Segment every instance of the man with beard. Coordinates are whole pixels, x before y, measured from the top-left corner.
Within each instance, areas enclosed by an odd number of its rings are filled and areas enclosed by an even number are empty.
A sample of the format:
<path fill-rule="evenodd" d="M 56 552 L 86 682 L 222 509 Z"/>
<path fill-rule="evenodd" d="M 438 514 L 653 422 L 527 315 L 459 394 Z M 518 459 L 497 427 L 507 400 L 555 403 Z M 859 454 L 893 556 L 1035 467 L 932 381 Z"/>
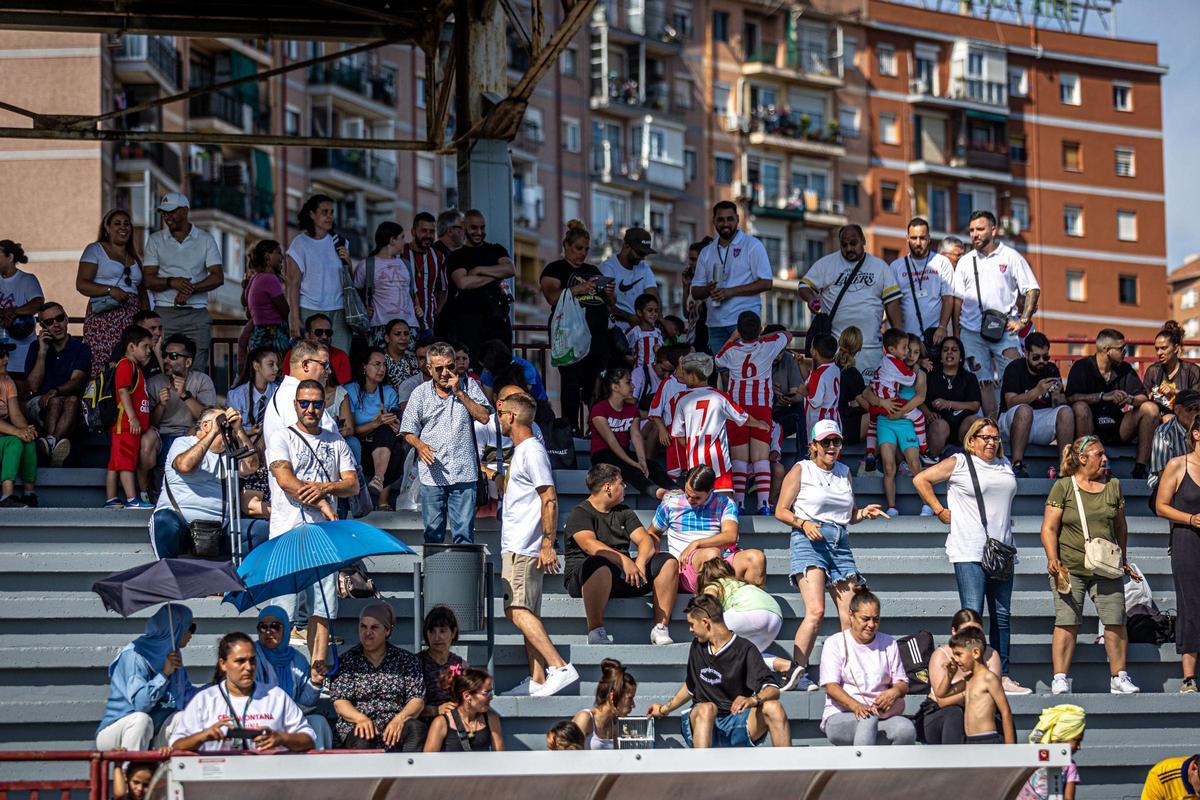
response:
<path fill-rule="evenodd" d="M 932 253 L 928 221 L 916 216 L 907 225 L 908 254 L 893 261 L 890 265 L 902 294 L 901 305 L 904 331 L 921 337 L 930 353 L 947 334 L 943 320 L 950 321 L 954 300 L 951 290 L 954 268 L 947 258 L 939 253 Z"/>
<path fill-rule="evenodd" d="M 414 218 L 412 228 L 412 241 L 404 246 L 403 258 L 414 269 L 415 293 L 418 311 L 418 329 L 420 333 L 432 332 L 437 317 L 445 302 L 448 288 L 445 266 L 446 252 L 434 245 L 437 228 L 434 217 L 429 212 L 420 212 Z M 457 212 L 453 212 L 457 221 Z"/>
<path fill-rule="evenodd" d="M 760 240 L 738 229 L 739 218 L 736 204 L 730 201 L 720 201 L 713 206 L 712 217 L 718 238 L 702 250 L 698 257 L 691 290 L 693 299 L 707 302 L 708 345 L 713 354 L 721 350 L 737 327 L 739 316 L 746 311 L 761 315 L 761 295 L 772 287 L 772 271 L 766 251 Z"/>
<path fill-rule="evenodd" d="M 509 311 L 511 301 L 503 281 L 515 275 L 515 267 L 507 250 L 499 244 L 486 242 L 486 219 L 481 211 L 473 209 L 464 215 L 466 243 L 446 259 L 446 270 L 450 285 L 450 292 L 436 327 L 439 337 L 461 341 L 470 353 L 473 366 L 477 367 L 483 341 L 487 339 L 499 339 L 511 349 L 513 339 Z"/>
<path fill-rule="evenodd" d="M 167 337 L 163 346 L 163 372 L 147 380 L 146 389 L 151 405 L 151 424 L 158 429 L 161 439 L 159 462 L 161 466 L 176 438 L 186 435 L 192 430 L 205 409 L 217 402 L 214 383 L 206 373 L 192 369 L 197 346 L 190 338 L 181 334 L 174 334 Z"/>
<path fill-rule="evenodd" d="M 615 298 L 615 306 L 611 312 L 614 320 L 632 325 L 638 324 L 634 306 L 636 298 L 646 293 L 658 297 L 657 282 L 651 269 L 643 259 L 658 252 L 651 247 L 651 233 L 641 228 L 633 227 L 625 232 L 621 246 L 617 252 L 598 265 L 600 272 L 607 278 L 611 279 Z"/>

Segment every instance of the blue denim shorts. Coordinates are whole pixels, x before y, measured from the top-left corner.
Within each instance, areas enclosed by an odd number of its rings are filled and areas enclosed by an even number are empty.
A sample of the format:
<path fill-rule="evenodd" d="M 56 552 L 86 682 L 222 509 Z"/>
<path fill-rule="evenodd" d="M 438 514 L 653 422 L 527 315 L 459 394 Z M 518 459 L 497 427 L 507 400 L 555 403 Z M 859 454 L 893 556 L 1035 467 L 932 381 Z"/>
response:
<path fill-rule="evenodd" d="M 719 717 L 715 720 L 711 746 L 719 748 L 744 747 L 756 747 L 765 735 L 756 742 L 750 739 L 747 727 L 748 718 L 753 709 L 748 708 L 736 714 L 731 713 L 723 717 Z M 684 713 L 681 722 L 682 733 L 687 747 L 693 747 L 690 713 Z"/>
<path fill-rule="evenodd" d="M 820 528 L 823 535 L 823 541 L 812 541 L 802 531 L 795 529 L 791 533 L 789 574 L 794 585 L 801 579 L 809 568 L 816 567 L 825 571 L 827 586 L 845 580 L 855 580 L 862 583 L 848 540 L 848 528 L 832 523 L 821 523 Z"/>

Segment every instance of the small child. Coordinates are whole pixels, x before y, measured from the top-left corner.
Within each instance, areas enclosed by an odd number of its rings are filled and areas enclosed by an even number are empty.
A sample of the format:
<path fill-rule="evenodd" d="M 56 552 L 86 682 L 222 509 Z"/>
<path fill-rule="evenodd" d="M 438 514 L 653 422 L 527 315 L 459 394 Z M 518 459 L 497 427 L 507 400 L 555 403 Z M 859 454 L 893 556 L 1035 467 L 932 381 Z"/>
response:
<path fill-rule="evenodd" d="M 145 800 L 149 795 L 149 790 L 153 776 L 158 766 L 155 762 L 129 762 L 123 765 L 118 763 L 113 771 L 113 790 L 111 796 L 114 800 Z"/>
<path fill-rule="evenodd" d="M 117 351 L 122 354 L 115 371 L 114 384 L 117 418 L 110 432 L 110 454 L 106 475 L 107 508 L 144 509 L 154 508 L 152 504 L 139 497 L 136 482 L 143 433 L 150 428 L 150 407 L 141 368 L 149 362 L 152 350 L 152 335 L 144 328 L 132 324 L 123 331 Z M 127 498 L 123 503 L 118 494 L 118 481 Z"/>
<path fill-rule="evenodd" d="M 450 646 L 458 640 L 459 628 L 455 613 L 447 606 L 438 604 L 426 614 L 422 626 L 423 636 L 426 646 L 419 654 L 425 681 L 425 706 L 420 716 L 427 721 L 450 711 L 454 704 L 454 700 L 449 691 L 442 687 L 444 673 L 466 668 L 466 662 L 459 656 L 450 651 Z"/>
<path fill-rule="evenodd" d="M 899 329 L 890 329 L 883 334 L 883 347 L 885 354 L 868 388 L 876 401 L 889 400 L 910 400 L 916 395 L 916 382 L 924 376 L 914 367 L 920 357 L 919 340 L 916 353 L 912 352 L 909 334 Z M 877 419 L 880 414 L 887 415 L 888 411 L 873 400 L 869 413 L 866 447 L 866 471 L 875 471 L 877 435 Z M 917 406 L 904 415 L 913 423 L 921 455 L 927 454 L 927 442 L 925 417 Z"/>
<path fill-rule="evenodd" d="M 1063 770 L 1062 782 L 1063 787 L 1062 800 L 1075 800 L 1077 785 L 1081 781 L 1073 755 L 1080 750 L 1086 727 L 1086 711 L 1080 705 L 1060 704 L 1043 710 L 1029 738 L 1030 744 L 1068 743 L 1072 750 L 1072 760 Z M 1051 793 L 1048 771 L 1044 768 L 1035 771 L 1018 795 L 1017 800 L 1049 800 Z"/>
<path fill-rule="evenodd" d="M 805 388 L 806 438 L 818 421 L 825 419 L 832 419 L 841 427 L 839 408 L 840 398 L 840 369 L 834 362 L 838 349 L 838 342 L 831 334 L 821 334 L 813 338 L 810 355 L 813 361 L 814 366 L 808 377 Z"/>
<path fill-rule="evenodd" d="M 567 720 L 558 723 L 546 733 L 548 751 L 562 751 L 583 750 L 585 742 L 584 734 L 573 721 Z"/>
<path fill-rule="evenodd" d="M 638 322 L 627 330 L 626 336 L 630 347 L 630 362 L 634 391 L 633 396 L 640 406 L 644 396 L 652 397 L 658 386 L 659 380 L 652 367 L 657 351 L 664 341 L 662 333 L 658 326 L 660 307 L 658 297 L 645 292 L 635 299 L 635 312 Z"/>
<path fill-rule="evenodd" d="M 967 744 L 1016 744 L 1016 735 L 1011 710 L 999 678 L 987 667 L 983 654 L 986 646 L 981 632 L 972 626 L 961 630 L 951 637 L 949 644 L 956 666 L 966 678 L 964 724 Z M 996 713 L 1000 714 L 1004 732 L 1002 736 L 996 729 Z"/>
<path fill-rule="evenodd" d="M 682 344 L 686 330 L 686 324 L 680 317 L 673 315 L 664 315 L 661 322 L 664 338 L 666 344 Z"/>
<path fill-rule="evenodd" d="M 648 408 L 648 422 L 653 425 L 654 436 L 650 436 L 651 431 L 643 428 L 643 438 L 650 454 L 649 444 L 655 442 L 666 449 L 666 464 L 668 475 L 676 482 L 681 477 L 684 460 L 682 448 L 678 440 L 672 439 L 669 429 L 676 401 L 687 388 L 677 375 L 680 358 L 694 350 L 690 344 L 677 344 L 660 346 L 656 361 L 656 368 L 670 369 L 663 376 Z"/>

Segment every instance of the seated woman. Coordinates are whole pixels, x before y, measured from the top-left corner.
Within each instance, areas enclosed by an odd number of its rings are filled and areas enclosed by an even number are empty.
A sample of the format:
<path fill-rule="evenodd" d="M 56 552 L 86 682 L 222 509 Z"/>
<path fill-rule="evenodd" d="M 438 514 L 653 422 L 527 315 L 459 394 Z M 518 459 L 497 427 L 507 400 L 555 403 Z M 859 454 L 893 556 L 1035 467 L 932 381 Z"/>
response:
<path fill-rule="evenodd" d="M 775 642 L 782 627 L 782 611 L 774 598 L 758 586 L 737 579 L 733 566 L 722 558 L 705 561 L 697 572 L 697 591 L 714 596 L 721 602 L 726 625 L 734 633 L 747 639 L 759 650 L 768 669 L 783 673 L 792 673 L 790 660 L 769 655 L 766 650 Z M 803 674 L 803 669 L 789 675 L 781 687 L 781 692 L 792 688 Z"/>
<path fill-rule="evenodd" d="M 218 657 L 213 684 L 197 693 L 184 710 L 170 739 L 171 749 L 186 751 L 253 750 L 262 751 L 284 749 L 296 752 L 308 751 L 314 747 L 315 733 L 294 701 L 278 685 L 269 685 L 256 681 L 257 652 L 253 641 L 240 631 L 223 636 L 218 645 Z M 253 739 L 228 736 L 230 730 L 257 730 Z"/>
<path fill-rule="evenodd" d="M 637 402 L 633 396 L 633 384 L 629 369 L 613 367 L 606 372 L 601 387 L 602 399 L 593 405 L 588 414 L 592 430 L 590 448 L 592 464 L 612 464 L 620 470 L 623 480 L 641 493 L 661 500 L 674 483 L 664 469 L 656 461 L 647 461 Z"/>
<path fill-rule="evenodd" d="M 962 445 L 969 429 L 981 407 L 981 392 L 978 379 L 963 363 L 964 348 L 959 338 L 948 336 L 941 341 L 937 352 L 939 360 L 928 377 L 926 404 L 933 414 L 927 414 L 929 453 L 937 457 L 941 455 L 947 444 Z"/>
<path fill-rule="evenodd" d="M 420 661 L 416 656 L 387 642 L 395 626 L 394 612 L 386 602 L 378 602 L 366 606 L 360 614 L 359 629 L 360 643 L 349 650 L 341 660 L 339 670 L 330 683 L 330 695 L 339 718 L 335 728 L 346 749 L 385 749 L 390 752 L 420 752 L 427 730 L 419 718 L 424 705 L 425 684 Z"/>
<path fill-rule="evenodd" d="M 390 511 L 390 487 L 402 475 L 403 461 L 395 451 L 399 448 L 398 434 L 400 422 L 398 397 L 395 390 L 387 381 L 387 371 L 384 350 L 372 347 L 364 352 L 359 367 L 359 381 L 346 387 L 354 422 L 354 433 L 362 446 L 364 472 L 371 477 L 367 488 L 377 499 L 376 508 L 381 511 Z"/>
<path fill-rule="evenodd" d="M 585 750 L 615 750 L 615 732 L 618 718 L 630 715 L 634 707 L 637 681 L 617 659 L 606 658 L 601 663 L 601 677 L 596 690 L 596 701 L 593 707 L 582 710 L 576 714 L 572 721 L 582 732 L 585 738 Z"/>
<path fill-rule="evenodd" d="M 470 752 L 503 751 L 505 747 L 499 717 L 489 708 L 493 694 L 493 684 L 491 676 L 484 670 L 468 667 L 448 674 L 453 679 L 447 681 L 455 703 L 450 710 L 434 719 L 430 725 L 424 748 L 424 752 Z"/>
<path fill-rule="evenodd" d="M 959 676 L 957 667 L 948 644 L 935 650 L 929 661 L 930 694 L 922 704 L 919 716 L 923 742 L 927 744 L 966 744 L 964 718 L 965 690 L 965 677 Z M 951 635 L 972 627 L 983 632 L 983 620 L 979 613 L 971 608 L 963 608 L 952 617 Z M 1000 654 L 993 647 L 986 647 L 982 657 L 988 667 L 999 679 L 1002 675 Z"/>
<path fill-rule="evenodd" d="M 109 666 L 110 690 L 104 713 L 97 730 L 96 750 L 148 751 L 152 742 L 157 746 L 165 745 L 179 714 L 195 692 L 183 666 L 180 651 L 186 647 L 194 630 L 192 611 L 187 606 L 172 603 L 159 609 L 146 623 L 145 633 L 123 649 Z"/>
<path fill-rule="evenodd" d="M 235 386 L 229 390 L 227 397 L 228 405 L 240 413 L 242 418 L 242 429 L 259 451 L 260 468 L 252 475 L 241 480 L 243 512 L 262 518 L 269 517 L 270 511 L 269 501 L 268 472 L 265 457 L 265 443 L 262 436 L 262 424 L 267 408 L 279 384 L 280 368 L 280 353 L 269 347 L 259 347 L 250 351 L 246 364 Z"/>
<path fill-rule="evenodd" d="M 332 733 L 329 723 L 323 715 L 313 712 L 320 699 L 320 686 L 325 680 L 324 675 L 312 672 L 308 659 L 290 645 L 290 619 L 286 612 L 278 606 L 270 605 L 260 612 L 257 625 L 258 641 L 255 645 L 257 660 L 256 682 L 280 687 L 306 714 L 305 719 L 314 732 L 315 748 L 321 750 L 332 749 Z"/>
<path fill-rule="evenodd" d="M 16 346 L 5 338 L 0 344 L 0 487 L 0 507 L 5 508 L 37 507 L 38 503 L 35 488 L 37 473 L 37 449 L 35 443 L 38 437 L 36 427 L 26 420 L 15 381 L 8 373 L 9 359 Z M 23 494 L 16 493 L 16 482 L 19 477 L 22 484 Z"/>
<path fill-rule="evenodd" d="M 826 639 L 821 659 L 820 683 L 827 693 L 821 726 L 831 744 L 844 746 L 913 745 L 916 738 L 914 724 L 903 715 L 908 683 L 897 645 L 893 638 L 878 631 L 881 605 L 879 598 L 859 584 L 850 605 L 850 628 Z"/>
<path fill-rule="evenodd" d="M 420 717 L 427 723 L 434 718 L 449 711 L 455 703 L 447 685 L 443 685 L 444 676 L 453 670 L 460 672 L 467 664 L 462 658 L 450 651 L 450 646 L 458 640 L 459 626 L 454 612 L 446 605 L 438 605 L 430 610 L 423 621 L 423 637 L 427 647 L 419 653 L 425 684 L 425 705 Z"/>

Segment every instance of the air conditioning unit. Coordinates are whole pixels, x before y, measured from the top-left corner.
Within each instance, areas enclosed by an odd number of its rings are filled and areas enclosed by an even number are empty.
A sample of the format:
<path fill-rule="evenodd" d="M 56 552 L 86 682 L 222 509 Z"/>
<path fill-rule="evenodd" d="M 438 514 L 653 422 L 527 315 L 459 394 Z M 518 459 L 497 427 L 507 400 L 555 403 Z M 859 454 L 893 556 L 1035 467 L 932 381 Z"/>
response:
<path fill-rule="evenodd" d="M 1006 217 L 1000 218 L 1000 228 L 1003 235 L 1014 236 L 1020 235 L 1022 229 L 1020 220 L 1014 217 Z"/>
<path fill-rule="evenodd" d="M 923 79 L 912 79 L 909 83 L 909 90 L 911 94 L 924 95 L 930 94 L 930 89 L 929 82 Z"/>

